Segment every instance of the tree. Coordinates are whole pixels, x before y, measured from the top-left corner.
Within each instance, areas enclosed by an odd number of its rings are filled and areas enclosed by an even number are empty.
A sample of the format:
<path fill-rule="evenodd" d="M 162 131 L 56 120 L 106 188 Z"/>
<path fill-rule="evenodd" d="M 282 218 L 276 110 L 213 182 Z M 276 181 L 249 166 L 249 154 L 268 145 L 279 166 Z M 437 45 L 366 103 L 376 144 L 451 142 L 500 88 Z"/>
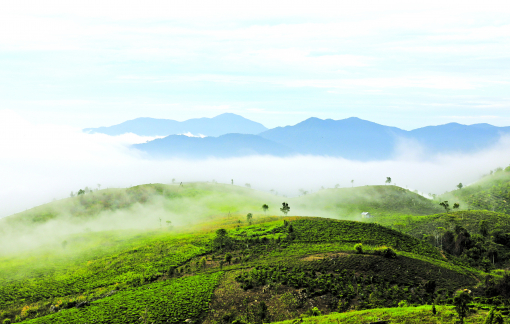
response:
<path fill-rule="evenodd" d="M 479 224 L 479 231 L 482 236 L 487 237 L 489 233 L 489 224 L 487 220 L 481 220 Z"/>
<path fill-rule="evenodd" d="M 337 184 L 333 187 L 336 189 L 340 188 L 339 187 L 339 184 Z"/>
<path fill-rule="evenodd" d="M 454 298 L 453 303 L 455 307 L 455 311 L 456 311 L 459 317 L 460 322 L 464 324 L 464 318 L 467 317 L 468 313 L 469 310 L 468 305 L 472 300 L 472 298 L 470 294 L 471 292 L 467 289 L 463 289 L 465 290 L 458 291 L 455 297 Z"/>
<path fill-rule="evenodd" d="M 282 208 L 280 208 L 281 212 L 283 212 L 285 215 L 286 216 L 290 209 L 290 208 L 286 202 L 283 202 L 282 204 Z"/>
<path fill-rule="evenodd" d="M 228 238 L 227 236 L 227 232 L 225 229 L 221 228 L 215 231 L 216 235 L 214 242 L 220 245 L 220 249 L 222 249 Z"/>
<path fill-rule="evenodd" d="M 234 182 L 232 178 L 231 181 L 232 186 Z"/>
<path fill-rule="evenodd" d="M 250 223 L 251 223 L 252 217 L 253 217 L 252 213 L 248 213 L 247 216 L 247 222 Z"/>
<path fill-rule="evenodd" d="M 457 186 L 457 187 L 459 190 L 463 188 L 463 184 L 461 183 L 460 182 Z"/>
<path fill-rule="evenodd" d="M 199 266 L 204 269 L 206 268 L 206 260 L 205 256 L 201 258 L 199 262 Z"/>
<path fill-rule="evenodd" d="M 268 208 L 269 208 L 267 204 L 263 204 L 262 207 L 262 208 L 265 214 L 267 212 Z"/>
<path fill-rule="evenodd" d="M 354 180 L 351 180 L 351 187 L 353 187 Z"/>
<path fill-rule="evenodd" d="M 362 243 L 358 243 L 354 245 L 354 248 L 357 254 L 363 254 L 363 247 Z"/>
<path fill-rule="evenodd" d="M 460 206 L 460 204 L 458 203 L 454 203 L 453 208 L 454 210 L 459 208 Z"/>
<path fill-rule="evenodd" d="M 81 189 L 80 189 L 77 194 L 78 195 L 84 195 L 85 194 L 85 190 Z"/>
<path fill-rule="evenodd" d="M 226 253 L 225 256 L 225 262 L 229 262 L 227 263 L 231 264 L 232 258 L 232 257 L 231 253 Z"/>
<path fill-rule="evenodd" d="M 438 204 L 443 207 L 444 207 L 444 208 L 447 214 L 450 210 L 450 209 L 448 201 L 444 201 Z"/>
<path fill-rule="evenodd" d="M 246 182 L 245 187 L 250 188 L 251 188 L 251 184 L 247 183 Z"/>
<path fill-rule="evenodd" d="M 391 184 L 392 180 L 391 181 L 391 177 L 386 177 L 385 185 L 386 184 Z"/>

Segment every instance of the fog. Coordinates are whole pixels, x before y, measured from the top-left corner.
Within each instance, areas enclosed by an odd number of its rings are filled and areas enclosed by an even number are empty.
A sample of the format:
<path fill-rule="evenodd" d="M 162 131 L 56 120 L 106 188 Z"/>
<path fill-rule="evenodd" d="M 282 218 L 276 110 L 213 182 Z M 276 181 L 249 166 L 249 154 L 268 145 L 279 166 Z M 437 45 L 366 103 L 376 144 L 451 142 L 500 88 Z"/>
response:
<path fill-rule="evenodd" d="M 376 185 L 384 184 L 386 177 L 391 177 L 395 185 L 426 193 L 440 194 L 453 189 L 460 181 L 465 185 L 473 182 L 496 167 L 504 167 L 510 164 L 510 138 L 502 138 L 498 144 L 475 154 L 424 155 L 416 143 L 401 143 L 395 153 L 396 159 L 385 161 L 361 162 L 329 157 L 301 156 L 282 158 L 267 156 L 255 156 L 225 159 L 187 160 L 178 159 L 150 160 L 140 152 L 129 148 L 129 144 L 144 142 L 151 139 L 130 134 L 115 137 L 99 134 L 85 134 L 79 129 L 54 125 L 43 125 L 31 124 L 11 111 L 0 111 L 0 203 L 0 218 L 55 200 L 69 197 L 71 191 L 75 192 L 87 186 L 91 188 L 120 188 L 149 183 L 169 183 L 174 179 L 178 182 L 214 181 L 242 186 L 248 183 L 254 189 L 291 197 L 299 195 L 301 189 L 311 192 L 324 188 Z"/>

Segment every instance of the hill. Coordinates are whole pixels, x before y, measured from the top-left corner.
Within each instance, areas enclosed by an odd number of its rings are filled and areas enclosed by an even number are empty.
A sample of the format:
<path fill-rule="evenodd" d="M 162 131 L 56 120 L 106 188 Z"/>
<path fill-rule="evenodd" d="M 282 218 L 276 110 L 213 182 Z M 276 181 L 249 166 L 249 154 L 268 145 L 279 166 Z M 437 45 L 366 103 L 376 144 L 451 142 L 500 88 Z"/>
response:
<path fill-rule="evenodd" d="M 422 238 L 459 261 L 477 268 L 487 270 L 495 268 L 504 269 L 509 267 L 510 249 L 510 215 L 487 211 L 475 211 L 460 211 L 412 218 L 403 227 L 404 232 L 418 238 Z"/>
<path fill-rule="evenodd" d="M 459 202 L 465 206 L 464 209 L 471 209 L 486 210 L 510 214 L 510 167 L 508 167 L 504 170 L 501 168 L 496 169 L 495 172 L 491 171 L 491 174 L 485 176 L 475 183 L 457 190 L 444 194 L 439 199 Z"/>
<path fill-rule="evenodd" d="M 256 323 L 295 319 L 316 307 L 324 314 L 396 306 L 403 300 L 408 304 L 423 305 L 432 303 L 451 304 L 456 290 L 466 287 L 476 292 L 479 304 L 497 303 L 499 296 L 506 296 L 510 278 L 494 271 L 487 277 L 487 268 L 473 267 L 461 257 L 441 253 L 434 243 L 420 237 L 420 229 L 443 215 L 423 216 L 432 206 L 429 200 L 397 187 L 384 186 L 326 190 L 288 200 L 291 214 L 319 211 L 318 206 L 331 206 L 326 212 L 338 218 L 337 211 L 352 204 L 357 208 L 373 208 L 381 213 L 380 217 L 403 218 L 402 212 L 412 212 L 413 226 L 399 231 L 371 222 L 300 216 L 268 216 L 261 208 L 262 204 L 269 204 L 268 215 L 280 214 L 281 197 L 246 188 L 214 183 L 185 183 L 172 185 L 152 184 L 125 189 L 87 190 L 78 196 L 58 201 L 0 220 L 1 235 L 0 266 L 0 321 L 32 323 L 181 323 L 187 320 L 197 323 Z M 505 215 L 498 214 L 487 220 L 507 225 Z M 340 197 L 344 200 L 341 207 L 333 205 Z M 415 199 L 418 203 L 406 208 Z"/>
<path fill-rule="evenodd" d="M 336 217 L 360 220 L 361 212 L 369 212 L 378 222 L 387 216 L 404 215 L 428 215 L 441 212 L 443 209 L 435 202 L 407 189 L 391 185 L 384 186 L 367 186 L 348 188 L 324 189 L 312 194 L 307 194 L 288 200 L 299 208 L 306 209 L 313 211 L 315 215 L 336 215 Z"/>
<path fill-rule="evenodd" d="M 101 133 L 111 135 L 119 135 L 127 133 L 132 133 L 143 136 L 164 136 L 190 133 L 194 135 L 219 136 L 230 133 L 251 134 L 257 134 L 268 129 L 261 124 L 231 113 L 225 113 L 212 118 L 202 118 L 190 119 L 182 122 L 166 119 L 144 118 L 138 118 L 124 122 L 120 124 L 106 127 L 91 128 L 87 128 L 82 131 L 89 133 Z"/>
<path fill-rule="evenodd" d="M 1 260 L 0 308 L 2 317 L 30 323 L 58 322 L 63 323 L 138 323 L 144 318 L 156 323 L 178 323 L 188 319 L 207 323 L 228 318 L 255 321 L 262 316 L 268 320 L 288 319 L 306 311 L 310 305 L 318 305 L 327 313 L 333 310 L 353 308 L 362 309 L 385 305 L 393 305 L 403 298 L 419 304 L 429 301 L 431 291 L 427 283 L 435 281 L 439 295 L 446 302 L 456 288 L 477 285 L 480 273 L 448 263 L 430 246 L 413 238 L 374 224 L 299 217 L 271 217 L 259 219 L 250 224 L 229 219 L 209 224 L 208 229 L 186 234 L 174 229 L 155 230 L 144 233 L 138 232 L 74 236 L 65 246 L 55 247 L 42 253 L 42 249 Z M 369 245 L 395 242 L 397 254 L 384 255 L 384 250 Z M 354 253 L 353 242 L 366 243 L 363 254 Z M 214 230 L 220 227 L 227 228 L 226 235 Z"/>

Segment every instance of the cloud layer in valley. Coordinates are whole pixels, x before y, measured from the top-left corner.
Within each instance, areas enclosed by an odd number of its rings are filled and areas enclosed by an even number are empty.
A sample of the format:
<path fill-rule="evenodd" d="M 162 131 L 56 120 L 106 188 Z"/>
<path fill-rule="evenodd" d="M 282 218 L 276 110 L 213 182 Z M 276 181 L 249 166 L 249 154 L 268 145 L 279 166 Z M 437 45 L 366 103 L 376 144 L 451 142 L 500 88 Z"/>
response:
<path fill-rule="evenodd" d="M 173 178 L 181 182 L 210 181 L 215 180 L 221 183 L 229 183 L 233 178 L 234 184 L 242 186 L 249 183 L 253 189 L 265 191 L 275 190 L 280 195 L 294 196 L 299 194 L 299 190 L 316 191 L 322 187 L 331 188 L 337 184 L 341 187 L 349 187 L 354 179 L 354 186 L 385 184 L 386 177 L 390 176 L 396 185 L 426 193 L 441 193 L 454 189 L 459 182 L 469 184 L 496 167 L 504 167 L 510 164 L 510 138 L 502 138 L 497 145 L 475 154 L 465 155 L 459 154 L 426 156 L 414 145 L 401 144 L 394 160 L 371 162 L 361 162 L 335 158 L 312 156 L 298 156 L 286 158 L 259 156 L 225 159 L 187 160 L 176 159 L 150 160 L 138 151 L 129 148 L 129 144 L 143 142 L 151 139 L 129 134 L 115 137 L 99 134 L 86 134 L 75 128 L 30 123 L 11 111 L 0 111 L 0 176 L 2 183 L 0 190 L 0 218 L 57 199 L 68 197 L 71 191 L 76 192 L 84 187 L 95 188 L 100 184 L 101 188 L 124 187 L 147 183 L 170 183 Z"/>

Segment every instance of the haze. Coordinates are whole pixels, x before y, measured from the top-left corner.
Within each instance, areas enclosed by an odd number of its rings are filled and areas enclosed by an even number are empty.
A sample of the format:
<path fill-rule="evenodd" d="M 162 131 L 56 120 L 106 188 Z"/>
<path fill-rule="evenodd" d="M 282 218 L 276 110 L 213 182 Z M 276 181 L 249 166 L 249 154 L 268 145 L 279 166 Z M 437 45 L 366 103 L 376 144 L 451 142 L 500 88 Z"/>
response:
<path fill-rule="evenodd" d="M 178 182 L 214 181 L 230 184 L 233 178 L 235 185 L 244 186 L 248 183 L 254 189 L 289 196 L 299 195 L 301 189 L 312 193 L 323 188 L 359 186 L 383 184 L 389 175 L 397 186 L 420 191 L 425 194 L 432 193 L 439 194 L 453 189 L 460 182 L 466 185 L 477 180 L 481 176 L 498 167 L 506 167 L 510 162 L 510 138 L 504 138 L 495 146 L 473 155 L 447 155 L 425 156 L 415 144 L 402 142 L 396 152 L 398 159 L 375 162 L 361 162 L 335 158 L 312 156 L 298 156 L 286 158 L 259 156 L 225 159 L 189 160 L 174 159 L 162 160 L 151 160 L 139 152 L 129 148 L 129 144 L 143 142 L 150 139 L 130 134 L 115 137 L 99 134 L 86 134 L 75 128 L 43 124 L 33 124 L 11 111 L 0 111 L 0 136 L 2 149 L 0 153 L 0 176 L 2 183 L 0 190 L 1 216 L 6 216 L 53 200 L 69 197 L 70 193 L 87 187 L 94 189 L 100 184 L 102 188 L 126 187 L 148 183 L 171 183 L 173 178 Z"/>

